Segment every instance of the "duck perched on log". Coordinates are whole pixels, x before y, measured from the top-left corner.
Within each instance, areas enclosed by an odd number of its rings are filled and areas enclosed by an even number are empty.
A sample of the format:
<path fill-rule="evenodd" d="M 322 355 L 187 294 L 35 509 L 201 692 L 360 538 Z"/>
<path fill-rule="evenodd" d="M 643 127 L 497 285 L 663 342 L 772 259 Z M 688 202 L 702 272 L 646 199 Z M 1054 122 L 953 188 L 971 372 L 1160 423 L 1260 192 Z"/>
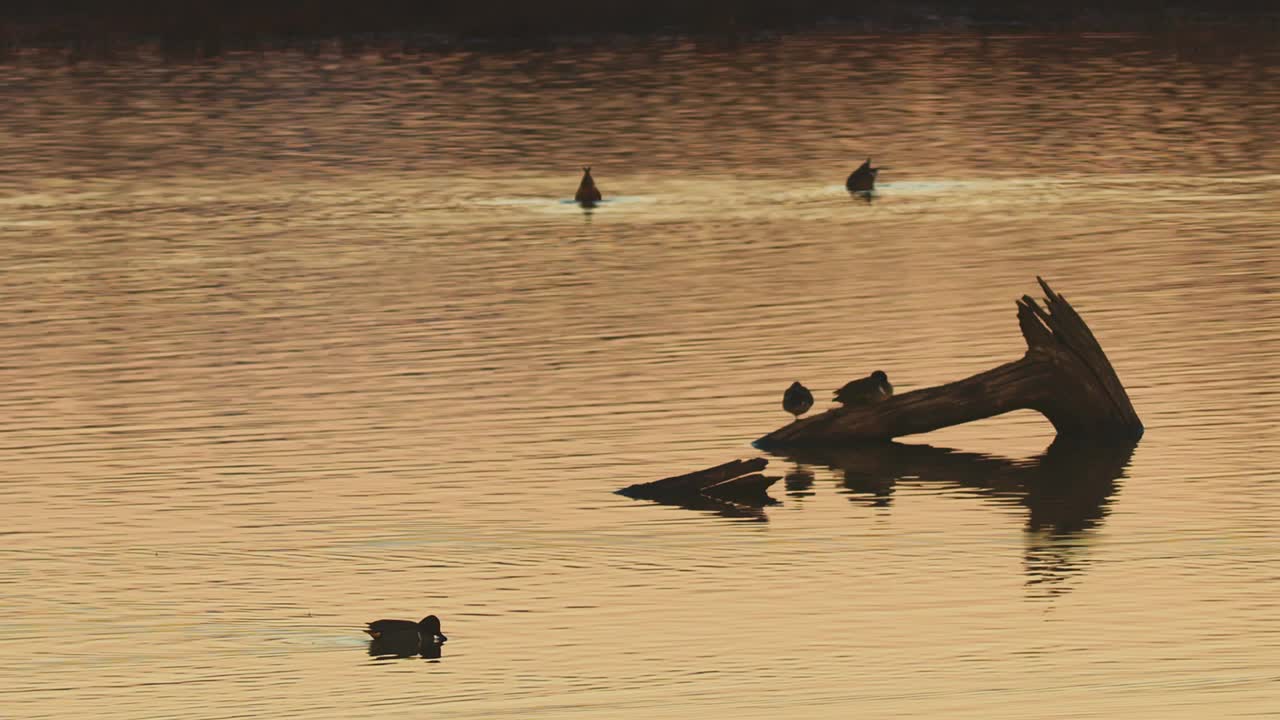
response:
<path fill-rule="evenodd" d="M 785 411 L 794 415 L 797 419 L 811 408 L 814 402 L 813 394 L 804 386 L 800 382 L 796 381 L 785 390 L 782 405 Z"/>
<path fill-rule="evenodd" d="M 893 387 L 889 382 L 885 372 L 878 369 L 865 378 L 849 382 L 834 392 L 833 400 L 848 406 L 878 402 L 893 395 Z"/>
<path fill-rule="evenodd" d="M 755 441 L 755 447 L 768 450 L 787 447 L 853 444 L 923 433 L 1021 409 L 1037 410 L 1050 421 L 1061 438 L 1103 444 L 1135 443 L 1143 434 L 1143 427 L 1119 378 L 1089 327 L 1066 298 L 1055 292 L 1042 278 L 1037 278 L 1046 298 L 1043 304 L 1026 294 L 1017 301 L 1017 317 L 1028 351 L 1020 358 L 961 380 L 892 396 L 875 403 L 836 408 L 792 422 Z"/>
<path fill-rule="evenodd" d="M 602 195 L 596 186 L 593 179 L 590 166 L 584 166 L 583 169 L 584 174 L 575 195 L 575 201 L 584 205 L 592 205 L 602 200 Z"/>
<path fill-rule="evenodd" d="M 871 159 L 869 156 L 866 161 L 851 173 L 846 182 L 846 186 L 849 191 L 856 192 L 869 192 L 873 190 L 878 173 L 880 169 L 871 167 Z"/>

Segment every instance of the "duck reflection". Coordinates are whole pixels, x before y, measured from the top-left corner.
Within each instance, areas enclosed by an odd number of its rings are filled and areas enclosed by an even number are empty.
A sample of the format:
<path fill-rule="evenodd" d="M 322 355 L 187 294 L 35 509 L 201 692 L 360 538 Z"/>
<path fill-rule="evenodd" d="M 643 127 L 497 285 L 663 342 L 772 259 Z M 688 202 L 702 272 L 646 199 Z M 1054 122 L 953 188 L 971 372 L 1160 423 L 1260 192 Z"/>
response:
<path fill-rule="evenodd" d="M 863 502 L 874 507 L 886 507 L 890 506 L 895 487 L 895 478 L 848 470 L 844 473 L 843 486 L 850 491 L 850 500 L 854 502 Z"/>
<path fill-rule="evenodd" d="M 794 469 L 787 473 L 784 479 L 787 496 L 798 498 L 810 496 L 814 494 L 812 490 L 815 478 L 813 473 L 797 463 Z"/>
<path fill-rule="evenodd" d="M 409 638 L 402 636 L 370 639 L 368 650 L 368 655 L 377 659 L 408 658 L 419 656 L 426 659 L 433 660 L 441 659 L 442 653 L 442 644 L 433 640 L 421 642 L 416 638 Z"/>
<path fill-rule="evenodd" d="M 853 501 L 888 508 L 897 482 L 905 478 L 922 483 L 941 482 L 977 489 L 983 497 L 998 503 L 1018 505 L 1027 509 L 1025 561 L 1028 587 L 1051 595 L 1063 592 L 1063 580 L 1082 571 L 1089 563 L 1082 556 L 1083 536 L 1103 521 L 1136 445 L 1102 447 L 1055 440 L 1044 453 L 1027 462 L 930 446 L 887 443 L 835 449 L 827 448 L 794 449 L 785 457 L 798 463 L 827 466 L 840 473 Z"/>

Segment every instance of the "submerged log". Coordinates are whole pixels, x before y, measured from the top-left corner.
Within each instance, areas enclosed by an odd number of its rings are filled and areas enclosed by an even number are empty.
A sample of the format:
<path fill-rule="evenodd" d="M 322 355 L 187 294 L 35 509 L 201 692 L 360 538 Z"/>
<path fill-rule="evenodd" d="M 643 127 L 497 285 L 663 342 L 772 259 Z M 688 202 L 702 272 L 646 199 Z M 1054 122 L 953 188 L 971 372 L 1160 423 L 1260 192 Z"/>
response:
<path fill-rule="evenodd" d="M 727 480 L 702 489 L 701 493 L 706 496 L 717 499 L 755 507 L 759 507 L 777 503 L 767 493 L 767 489 L 780 479 L 756 473 Z"/>
<path fill-rule="evenodd" d="M 760 449 L 777 449 L 795 446 L 884 441 L 901 436 L 923 433 L 1020 409 L 1036 409 L 1052 423 L 1060 437 L 1095 442 L 1131 443 L 1141 437 L 1144 429 L 1118 377 L 1088 326 L 1064 297 L 1055 293 L 1043 279 L 1036 277 L 1046 296 L 1044 307 L 1027 294 L 1017 301 L 1019 325 L 1029 348 L 1022 358 L 956 382 L 896 395 L 878 403 L 837 408 L 793 422 L 755 441 Z"/>
<path fill-rule="evenodd" d="M 768 461 L 765 457 L 749 460 L 738 460 L 691 473 L 646 483 L 637 484 L 621 489 L 618 493 L 632 498 L 654 500 L 663 503 L 714 509 L 717 504 L 727 503 L 752 507 L 760 507 L 776 503 L 765 491 L 779 478 L 765 476 L 757 472 L 766 468 Z"/>

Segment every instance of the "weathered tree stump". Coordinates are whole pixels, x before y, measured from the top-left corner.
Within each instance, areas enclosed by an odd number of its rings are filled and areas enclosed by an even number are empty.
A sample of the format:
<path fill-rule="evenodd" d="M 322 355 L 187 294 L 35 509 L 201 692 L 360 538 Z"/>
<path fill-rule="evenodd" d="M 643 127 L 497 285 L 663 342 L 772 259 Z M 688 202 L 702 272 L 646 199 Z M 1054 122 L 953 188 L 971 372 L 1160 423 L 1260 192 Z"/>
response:
<path fill-rule="evenodd" d="M 923 433 L 1020 409 L 1032 409 L 1042 413 L 1054 426 L 1060 438 L 1109 443 L 1131 443 L 1141 437 L 1144 429 L 1118 377 L 1088 326 L 1064 297 L 1055 293 L 1043 279 L 1036 277 L 1047 298 L 1043 307 L 1027 294 L 1017 301 L 1019 325 L 1029 348 L 1022 358 L 956 382 L 896 395 L 878 403 L 837 408 L 793 422 L 757 440 L 754 445 L 765 450 L 807 445 L 825 445 L 887 440 L 901 436 Z"/>
<path fill-rule="evenodd" d="M 779 479 L 758 473 L 769 463 L 765 457 L 749 460 L 736 460 L 710 468 L 687 474 L 634 485 L 621 489 L 618 493 L 632 498 L 653 500 L 658 502 L 702 509 L 724 510 L 726 505 L 735 505 L 750 508 L 758 508 L 778 502 L 767 495 L 767 489 Z"/>

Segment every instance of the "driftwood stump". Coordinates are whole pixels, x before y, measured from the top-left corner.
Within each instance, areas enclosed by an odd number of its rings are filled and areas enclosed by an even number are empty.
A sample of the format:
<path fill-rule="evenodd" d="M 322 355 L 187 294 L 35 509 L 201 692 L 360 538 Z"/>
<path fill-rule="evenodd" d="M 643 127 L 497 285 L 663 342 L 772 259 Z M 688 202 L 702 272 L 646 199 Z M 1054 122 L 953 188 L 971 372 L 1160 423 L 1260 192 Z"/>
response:
<path fill-rule="evenodd" d="M 1029 348 L 1022 358 L 956 382 L 897 395 L 878 403 L 837 408 L 793 422 L 755 441 L 757 447 L 768 450 L 797 446 L 884 441 L 901 436 L 923 433 L 1020 409 L 1036 409 L 1053 424 L 1060 438 L 1106 443 L 1132 443 L 1142 436 L 1143 427 L 1118 377 L 1088 326 L 1064 297 L 1055 293 L 1043 279 L 1036 277 L 1047 298 L 1043 307 L 1027 294 L 1017 301 L 1019 326 Z"/>

